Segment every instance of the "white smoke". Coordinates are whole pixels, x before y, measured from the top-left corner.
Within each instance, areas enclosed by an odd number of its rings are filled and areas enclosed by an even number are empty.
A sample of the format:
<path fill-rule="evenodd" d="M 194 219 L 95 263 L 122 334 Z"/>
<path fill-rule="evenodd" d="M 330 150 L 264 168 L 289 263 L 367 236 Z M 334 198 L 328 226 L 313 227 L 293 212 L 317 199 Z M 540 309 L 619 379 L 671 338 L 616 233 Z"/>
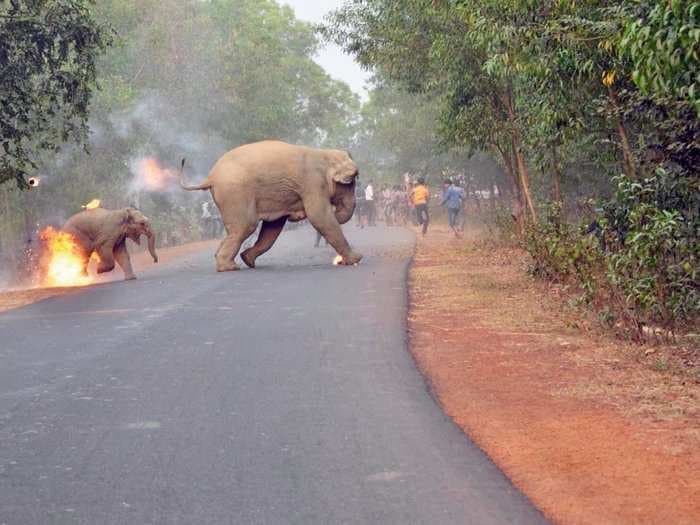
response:
<path fill-rule="evenodd" d="M 205 176 L 216 160 L 233 146 L 200 122 L 187 116 L 175 106 L 156 93 L 151 93 L 139 101 L 127 111 L 112 114 L 108 119 L 119 139 L 127 140 L 134 136 L 145 137 L 137 152 L 127 161 L 131 164 L 147 157 L 156 157 L 163 166 L 176 166 L 183 157 L 188 159 L 188 163 L 192 176 Z M 173 158 L 160 158 L 166 153 Z"/>

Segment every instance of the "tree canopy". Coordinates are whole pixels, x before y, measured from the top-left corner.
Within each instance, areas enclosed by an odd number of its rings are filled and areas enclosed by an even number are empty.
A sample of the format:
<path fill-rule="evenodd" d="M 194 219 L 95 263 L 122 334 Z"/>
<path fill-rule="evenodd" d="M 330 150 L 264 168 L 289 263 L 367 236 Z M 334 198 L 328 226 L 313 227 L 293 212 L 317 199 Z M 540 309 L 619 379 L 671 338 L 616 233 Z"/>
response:
<path fill-rule="evenodd" d="M 21 187 L 26 187 L 26 176 L 36 167 L 37 151 L 57 149 L 61 143 L 71 140 L 81 144 L 86 140 L 89 105 L 95 87 L 97 58 L 113 40 L 109 27 L 96 22 L 92 13 L 92 2 L 87 0 L 12 0 L 0 3 L 0 131 L 2 150 L 0 157 L 0 183 L 13 178 Z"/>

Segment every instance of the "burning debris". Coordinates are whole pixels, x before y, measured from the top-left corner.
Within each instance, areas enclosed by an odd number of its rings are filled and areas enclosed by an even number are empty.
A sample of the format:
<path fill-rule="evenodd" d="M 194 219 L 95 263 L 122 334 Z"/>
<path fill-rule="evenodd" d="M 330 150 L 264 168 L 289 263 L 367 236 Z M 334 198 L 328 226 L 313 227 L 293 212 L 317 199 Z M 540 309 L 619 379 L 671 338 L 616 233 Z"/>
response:
<path fill-rule="evenodd" d="M 152 157 L 148 157 L 136 160 L 132 166 L 132 170 L 136 177 L 135 183 L 137 187 L 142 188 L 148 191 L 153 191 L 157 192 L 164 191 L 172 187 L 177 181 L 177 174 L 166 168 L 161 167 L 158 161 Z"/>
<path fill-rule="evenodd" d="M 338 266 L 342 264 L 343 260 L 342 256 L 338 254 L 333 260 L 333 264 L 334 266 Z M 353 266 L 358 266 L 358 263 L 354 263 Z"/>
<path fill-rule="evenodd" d="M 53 287 L 85 286 L 91 283 L 92 279 L 85 271 L 84 257 L 77 242 L 70 234 L 47 227 L 39 234 L 45 251 L 45 264 L 42 286 Z"/>

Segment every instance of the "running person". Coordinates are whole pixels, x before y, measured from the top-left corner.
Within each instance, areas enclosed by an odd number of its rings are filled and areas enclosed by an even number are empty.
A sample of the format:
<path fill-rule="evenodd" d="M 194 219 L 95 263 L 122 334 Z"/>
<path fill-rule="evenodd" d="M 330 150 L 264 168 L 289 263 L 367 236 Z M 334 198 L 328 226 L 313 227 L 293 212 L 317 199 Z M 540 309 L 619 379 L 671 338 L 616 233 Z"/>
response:
<path fill-rule="evenodd" d="M 411 193 L 411 199 L 416 211 L 416 216 L 418 224 L 422 226 L 422 234 L 426 235 L 428 229 L 430 217 L 429 216 L 428 204 L 430 196 L 429 190 L 425 184 L 425 181 L 423 177 L 419 177 Z"/>
<path fill-rule="evenodd" d="M 444 181 L 444 187 L 441 206 L 447 206 L 449 224 L 450 228 L 454 231 L 455 235 L 459 236 L 457 229 L 457 219 L 462 208 L 462 204 L 464 199 L 464 193 L 462 189 L 454 185 L 451 180 L 448 179 Z"/>

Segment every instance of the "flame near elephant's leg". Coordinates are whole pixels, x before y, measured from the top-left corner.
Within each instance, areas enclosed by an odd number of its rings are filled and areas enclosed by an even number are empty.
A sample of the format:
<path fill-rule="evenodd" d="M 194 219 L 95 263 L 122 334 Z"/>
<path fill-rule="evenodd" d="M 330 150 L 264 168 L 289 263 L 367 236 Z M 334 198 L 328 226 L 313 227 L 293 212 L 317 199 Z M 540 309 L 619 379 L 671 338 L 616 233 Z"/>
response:
<path fill-rule="evenodd" d="M 73 236 L 66 232 L 58 231 L 51 227 L 47 227 L 40 233 L 40 238 L 47 253 L 45 272 L 42 285 L 46 286 L 55 287 L 84 286 L 91 283 L 93 279 L 85 273 L 86 261 L 79 245 Z"/>

